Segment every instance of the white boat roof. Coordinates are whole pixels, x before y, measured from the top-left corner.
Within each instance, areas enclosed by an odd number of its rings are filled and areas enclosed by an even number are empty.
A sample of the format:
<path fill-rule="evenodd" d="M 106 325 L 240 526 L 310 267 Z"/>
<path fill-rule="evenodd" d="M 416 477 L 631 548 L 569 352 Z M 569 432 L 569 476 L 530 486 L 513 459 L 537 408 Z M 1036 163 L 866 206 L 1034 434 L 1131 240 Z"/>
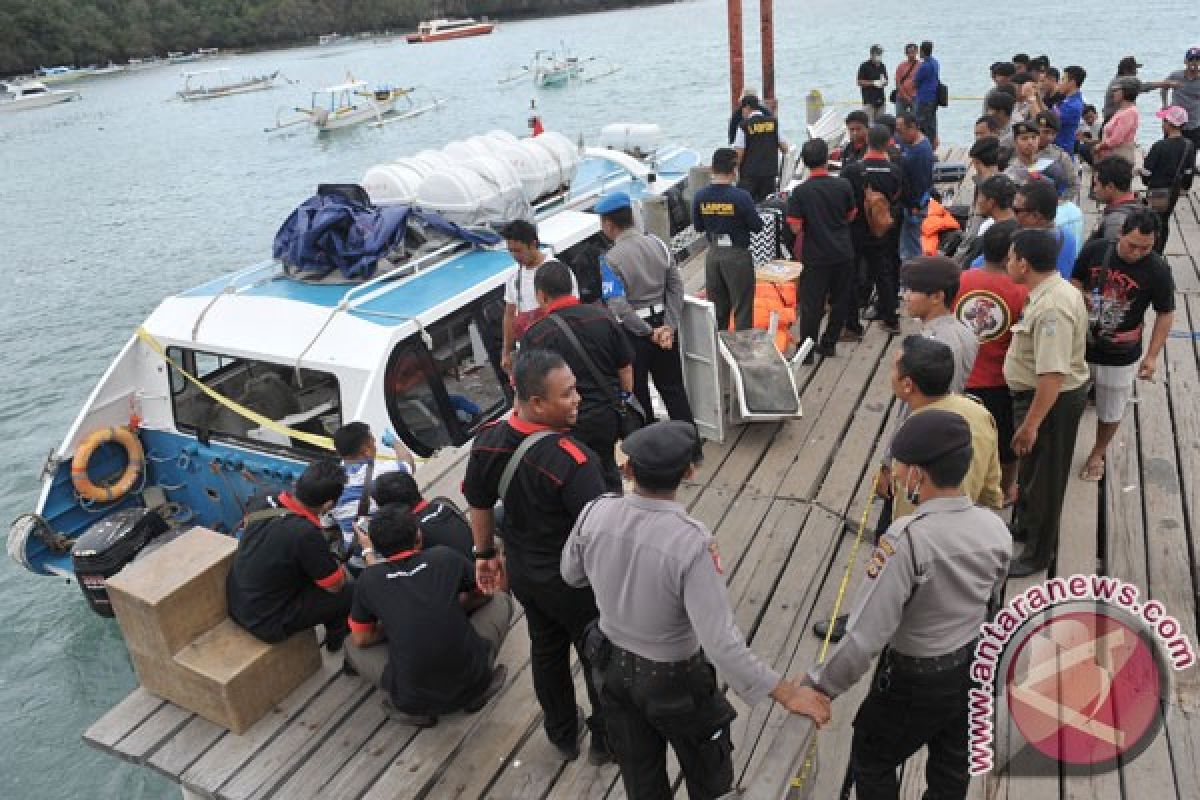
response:
<path fill-rule="evenodd" d="M 595 214 L 571 210 L 565 210 L 539 221 L 538 226 L 539 239 L 544 243 L 552 245 L 556 252 L 561 252 L 600 231 L 599 217 Z"/>
<path fill-rule="evenodd" d="M 354 81 L 314 90 L 317 93 L 335 93 L 345 91 L 349 91 L 362 88 L 368 86 L 367 81 L 357 80 Z"/>

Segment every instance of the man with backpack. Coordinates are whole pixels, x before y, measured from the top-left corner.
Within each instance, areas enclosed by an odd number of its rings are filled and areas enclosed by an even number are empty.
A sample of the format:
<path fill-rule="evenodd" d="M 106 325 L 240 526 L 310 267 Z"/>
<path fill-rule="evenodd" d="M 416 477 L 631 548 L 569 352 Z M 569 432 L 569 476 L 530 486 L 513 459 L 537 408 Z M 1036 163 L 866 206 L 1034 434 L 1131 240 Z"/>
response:
<path fill-rule="evenodd" d="M 1089 238 L 1089 242 L 1099 239 L 1115 241 L 1120 237 L 1125 220 L 1131 213 L 1144 207 L 1132 191 L 1133 164 L 1124 158 L 1117 156 L 1110 156 L 1096 164 L 1093 181 L 1093 192 L 1097 201 L 1104 205 L 1099 223 Z"/>
<path fill-rule="evenodd" d="M 903 169 L 889 159 L 886 149 L 892 135 L 886 127 L 874 125 L 867 132 L 868 150 L 862 159 L 845 167 L 842 174 L 852 187 L 858 214 L 851 223 L 851 234 L 858 261 L 866 265 L 866 277 L 876 292 L 875 315 L 889 333 L 898 333 L 898 229 L 895 212 L 903 187 Z M 849 309 L 847 315 L 848 325 L 852 327 L 857 315 L 856 309 Z M 857 296 L 857 291 L 846 292 L 851 304 Z"/>

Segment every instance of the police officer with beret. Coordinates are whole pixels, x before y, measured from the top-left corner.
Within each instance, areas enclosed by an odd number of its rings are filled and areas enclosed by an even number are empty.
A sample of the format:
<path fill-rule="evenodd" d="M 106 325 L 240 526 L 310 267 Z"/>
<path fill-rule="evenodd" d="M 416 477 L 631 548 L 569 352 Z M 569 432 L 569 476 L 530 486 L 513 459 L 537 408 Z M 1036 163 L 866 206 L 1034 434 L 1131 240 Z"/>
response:
<path fill-rule="evenodd" d="M 729 725 L 737 713 L 719 690 L 711 658 L 735 692 L 750 706 L 771 697 L 792 712 L 808 715 L 820 726 L 830 719 L 828 699 L 817 691 L 782 678 L 750 650 L 734 622 L 715 540 L 675 499 L 679 483 L 693 475 L 700 444 L 693 425 L 679 420 L 650 425 L 629 436 L 622 446 L 629 458 L 622 470 L 635 483 L 633 492 L 624 496 L 604 495 L 584 508 L 563 550 L 560 572 L 568 585 L 593 588 L 601 616 L 586 638 L 585 650 L 596 674 L 611 749 L 621 769 L 626 794 L 630 800 L 665 800 L 673 796 L 666 768 L 666 745 L 675 751 L 692 800 L 710 800 L 731 791 L 734 778 Z"/>
<path fill-rule="evenodd" d="M 593 210 L 600 215 L 602 232 L 614 244 L 605 256 L 606 263 L 620 283 L 620 291 L 606 295 L 605 302 L 625 331 L 634 350 L 634 393 L 649 421 L 653 421 L 653 410 L 648 385 L 651 376 L 671 418 L 692 422 L 692 412 L 684 385 L 678 335 L 684 303 L 683 281 L 668 245 L 656 236 L 640 232 L 635 227 L 631 199 L 626 192 L 613 192 L 602 197 Z"/>
<path fill-rule="evenodd" d="M 883 651 L 875 681 L 855 717 L 851 761 L 857 798 L 867 800 L 898 797 L 897 768 L 922 746 L 928 746 L 926 798 L 965 798 L 968 786 L 968 696 L 971 662 L 979 628 L 986 618 L 989 602 L 1005 579 L 1013 545 L 1005 525 L 994 512 L 974 506 L 959 488 L 972 460 L 970 427 L 963 417 L 950 411 L 930 410 L 911 416 L 893 438 L 895 489 L 916 504 L 915 513 L 896 519 L 877 545 L 851 608 L 846 635 L 825 663 L 808 672 L 807 681 L 833 699 L 846 691 L 865 674 L 873 658 Z"/>

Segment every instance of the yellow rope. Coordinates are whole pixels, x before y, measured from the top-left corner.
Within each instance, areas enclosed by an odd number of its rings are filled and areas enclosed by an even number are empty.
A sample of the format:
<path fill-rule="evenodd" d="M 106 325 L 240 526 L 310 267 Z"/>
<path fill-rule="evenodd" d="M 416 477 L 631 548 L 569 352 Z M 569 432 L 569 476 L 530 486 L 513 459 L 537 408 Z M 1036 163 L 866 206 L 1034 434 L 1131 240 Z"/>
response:
<path fill-rule="evenodd" d="M 861 517 L 856 536 L 837 593 L 830 616 L 829 625 L 817 658 L 818 665 L 824 663 L 831 642 L 834 629 L 848 586 L 849 582 L 866 529 L 868 518 L 879 483 L 879 472 L 877 469 Z M 790 784 L 793 789 L 802 789 L 811 776 L 815 762 L 817 739 L 815 734 L 811 741 L 799 774 L 792 779 Z"/>
<path fill-rule="evenodd" d="M 296 439 L 326 450 L 335 451 L 332 438 L 291 428 L 242 405 L 209 387 L 181 366 L 168 355 L 162 345 L 143 327 L 139 327 L 136 332 L 139 339 L 182 376 L 216 402 L 239 415 L 281 435 Z M 395 456 L 378 454 L 376 459 L 395 460 Z"/>

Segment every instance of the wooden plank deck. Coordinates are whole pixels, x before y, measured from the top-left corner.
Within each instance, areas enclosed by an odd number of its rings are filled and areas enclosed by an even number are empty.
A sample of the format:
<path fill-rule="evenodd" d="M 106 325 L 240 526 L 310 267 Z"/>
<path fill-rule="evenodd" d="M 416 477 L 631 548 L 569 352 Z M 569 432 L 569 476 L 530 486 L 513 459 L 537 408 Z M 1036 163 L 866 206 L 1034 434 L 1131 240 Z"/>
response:
<path fill-rule="evenodd" d="M 479 714 L 450 716 L 433 729 L 419 731 L 393 722 L 382 713 L 379 692 L 340 672 L 341 656 L 326 657 L 322 669 L 247 733 L 237 737 L 138 688 L 83 734 L 97 748 L 158 771 L 180 784 L 190 796 L 214 798 L 542 798 L 612 800 L 625 797 L 615 767 L 591 768 L 582 759 L 563 765 L 546 742 L 528 668 L 528 638 L 519 616 L 500 654 L 512 677 L 502 694 Z M 867 506 L 874 465 L 894 406 L 888 383 L 889 358 L 899 342 L 872 325 L 862 343 L 841 345 L 837 357 L 798 371 L 805 418 L 733 429 L 723 443 L 706 443 L 706 461 L 695 481 L 682 488 L 682 501 L 718 536 L 737 618 L 755 650 L 780 669 L 794 675 L 814 663 L 820 642 L 808 632 L 813 621 L 828 615 L 852 549 L 854 531 L 865 509 L 873 522 L 879 508 Z M 1055 575 L 1096 570 L 1132 581 L 1167 607 L 1195 642 L 1200 543 L 1200 191 L 1180 201 L 1168 251 L 1178 286 L 1176 322 L 1155 384 L 1139 383 L 1137 401 L 1109 450 L 1107 479 L 1099 485 L 1071 480 Z M 1163 733 L 1142 756 L 1113 773 L 1032 779 L 992 775 L 972 781 L 971 798 L 1160 798 L 1200 798 L 1200 670 L 1177 675 Z M 747 710 L 736 701 L 735 763 L 742 786 L 792 767 L 779 762 L 808 731 L 770 705 Z M 865 680 L 835 704 L 835 722 L 818 736 L 817 799 L 854 795 L 846 784 L 852 717 L 867 687 Z M 426 474 L 427 492 L 458 498 L 463 459 L 448 453 Z M 919 753 L 904 769 L 902 797 L 919 797 L 923 784 L 924 757 Z M 1081 464 L 1093 436 L 1094 416 L 1089 410 L 1081 426 L 1075 460 Z M 859 549 L 850 589 L 856 585 L 870 546 Z M 1044 577 L 1009 582 L 1008 597 Z"/>

